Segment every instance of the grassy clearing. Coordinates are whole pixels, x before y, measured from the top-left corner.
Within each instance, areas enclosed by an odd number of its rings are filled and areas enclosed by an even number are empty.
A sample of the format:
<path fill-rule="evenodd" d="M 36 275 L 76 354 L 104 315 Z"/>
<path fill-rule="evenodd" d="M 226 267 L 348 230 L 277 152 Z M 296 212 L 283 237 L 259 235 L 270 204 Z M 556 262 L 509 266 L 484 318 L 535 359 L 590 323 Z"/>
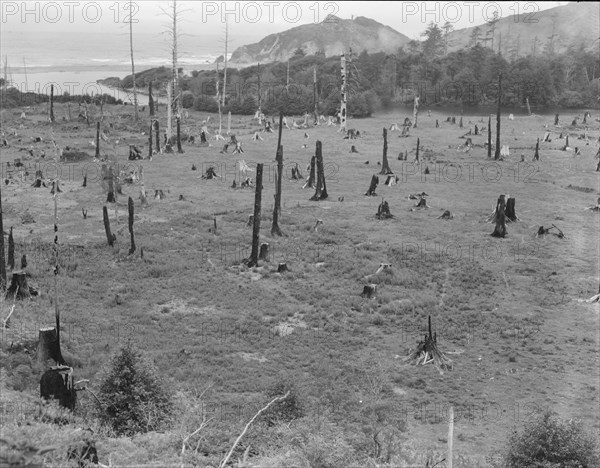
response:
<path fill-rule="evenodd" d="M 184 146 L 185 154 L 158 155 L 151 161 L 127 161 L 128 143 L 147 149 L 146 122 L 134 125 L 126 108 L 105 106 L 111 137 L 121 139 L 115 151 L 104 142 L 101 151 L 132 167 L 142 165 L 150 206 L 140 207 L 138 185 L 126 185 L 109 213 L 119 244 L 112 250 L 106 243 L 101 212 L 107 196 L 92 175 L 97 165 L 59 165 L 64 192 L 59 197 L 59 240 L 63 247 L 63 266 L 59 278 L 64 347 L 76 366 L 77 378 L 92 378 L 122 342 L 130 338 L 158 365 L 176 393 L 180 412 L 171 430 L 120 440 L 100 430 L 98 449 L 101 460 L 123 464 L 177 461 L 183 434 L 193 432 L 205 413 L 214 418 L 199 440 L 198 461 L 216 464 L 258 407 L 264 406 L 266 389 L 283 378 L 295 380 L 308 416 L 286 427 L 254 427 L 245 441 L 257 450 L 259 467 L 298 463 L 333 467 L 365 462 L 373 453 L 371 433 L 382 423 L 398 429 L 392 463 L 421 463 L 446 449 L 446 406 L 453 404 L 459 417 L 455 426 L 455 466 L 480 466 L 516 424 L 521 427 L 539 408 L 549 406 L 565 417 L 581 417 L 589 428 L 597 429 L 598 307 L 576 301 L 598 292 L 597 214 L 583 209 L 594 204 L 599 194 L 595 160 L 597 128 L 589 131 L 590 145 L 576 138 L 584 129 L 552 128 L 553 116 L 520 116 L 502 121 L 503 143 L 511 146 L 511 161 L 489 162 L 484 144 L 488 133 L 471 137 L 475 146 L 468 154 L 455 149 L 469 128 L 487 126 L 487 115 L 464 115 L 465 129 L 445 122 L 446 114 L 423 115 L 408 139 L 389 132 L 389 163 L 401 181 L 394 187 L 378 186 L 378 198 L 364 196 L 382 153 L 382 127 L 404 120 L 404 115 L 381 115 L 349 123 L 364 135 L 356 141 L 345 140 L 332 126 L 303 130 L 283 131 L 284 161 L 288 174 L 297 162 L 304 175 L 317 139 L 322 140 L 329 200 L 310 203 L 313 190 L 301 190 L 302 183 L 284 179 L 281 225 L 285 238 L 270 237 L 276 134 L 266 134 L 262 143 L 249 140 L 258 124 L 245 117 L 234 117 L 234 129 L 246 152 L 241 155 L 219 154 L 222 145 L 212 140 L 211 147 Z M 40 373 L 31 360 L 39 326 L 53 324 L 51 252 L 53 213 L 49 189 L 32 189 L 33 169 L 24 181 L 3 185 L 4 226 L 14 226 L 17 258 L 27 252 L 31 280 L 42 295 L 16 306 L 10 329 L 4 332 L 1 359 L 5 385 L 2 395 L 9 431 L 42 445 L 76 440 L 76 426 L 90 423 L 85 408 L 94 402 L 82 392 L 80 418 L 51 436 L 43 419 L 17 428 L 15 405 L 35 406 Z M 10 146 L 2 151 L 3 163 L 20 157 L 26 165 L 38 164 L 51 177 L 52 128 L 41 113 L 20 122 L 20 111 L 2 111 L 2 127 Z M 271 261 L 254 270 L 237 267 L 250 252 L 251 230 L 245 224 L 253 209 L 254 189 L 231 189 L 237 160 L 265 164 L 261 239 L 270 243 Z M 401 361 L 423 334 L 431 314 L 442 351 L 453 351 L 454 371 L 440 375 L 433 367 L 404 367 Z M 508 238 L 494 239 L 486 220 L 501 192 L 515 196 L 519 223 L 508 225 Z M 54 124 L 56 144 L 94 153 L 95 127 L 72 121 Z M 374 274 L 380 263 L 393 263 L 393 272 L 368 280 L 379 285 L 378 296 L 369 300 L 359 297 L 366 276 Z M 128 259 L 127 196 L 135 198 L 136 256 Z M 534 238 L 538 227 L 556 223 L 568 238 Z M 542 137 L 548 124 L 554 141 L 540 144 L 540 163 L 531 164 L 536 138 Z M 382 403 L 397 420 L 382 422 L 367 408 Z M 429 209 L 411 211 L 415 204 L 409 193 L 428 192 Z M 383 196 L 395 218 L 381 222 L 374 218 Z M 428 159 L 420 168 L 412 164 L 417 136 Z M 562 149 L 561 131 L 570 133 L 570 147 L 581 146 L 581 157 Z M 206 116 L 191 112 L 185 128 L 198 129 Z M 223 179 L 198 179 L 211 164 Z M 287 261 L 290 273 L 275 273 L 279 261 Z M 450 221 L 436 219 L 447 208 L 456 216 Z M 36 223 L 22 224 L 21 217 L 27 209 Z M 168 195 L 164 201 L 150 197 L 160 188 Z M 32 146 L 36 157 L 28 159 L 22 149 Z M 408 149 L 409 161 L 397 161 L 396 156 Z M 318 218 L 325 222 L 316 233 L 312 228 Z M 208 232 L 217 217 L 218 235 Z M 65 450 L 48 458 L 59 463 Z M 29 143 L 34 136 L 42 136 L 42 143 Z M 88 187 L 80 187 L 87 169 Z M 522 152 L 530 163 L 518 164 Z M 348 153 L 353 144 L 360 154 Z"/>

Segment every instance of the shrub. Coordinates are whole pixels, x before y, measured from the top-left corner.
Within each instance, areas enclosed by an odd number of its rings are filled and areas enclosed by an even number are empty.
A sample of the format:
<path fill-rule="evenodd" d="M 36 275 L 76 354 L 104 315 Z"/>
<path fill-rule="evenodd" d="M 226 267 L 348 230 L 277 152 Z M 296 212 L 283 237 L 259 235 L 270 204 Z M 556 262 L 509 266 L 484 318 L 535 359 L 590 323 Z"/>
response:
<path fill-rule="evenodd" d="M 119 350 L 102 373 L 99 397 L 106 404 L 106 409 L 99 414 L 101 422 L 113 428 L 117 434 L 130 435 L 140 432 L 146 432 L 158 429 L 168 421 L 173 409 L 173 405 L 168 390 L 154 366 L 129 343 Z"/>
<path fill-rule="evenodd" d="M 513 433 L 509 439 L 503 458 L 502 466 L 508 468 L 590 468 L 600 466 L 600 455 L 594 438 L 585 433 L 580 422 L 572 420 L 565 422 L 561 421 L 554 412 L 547 410 L 538 416 L 525 427 L 522 433 Z"/>
<path fill-rule="evenodd" d="M 284 378 L 280 380 L 266 390 L 267 399 L 270 401 L 279 396 L 283 396 L 289 391 L 290 393 L 288 397 L 273 404 L 264 414 L 264 419 L 270 427 L 279 422 L 289 422 L 293 420 L 301 418 L 304 414 L 304 409 L 299 397 L 296 385 L 292 380 Z"/>

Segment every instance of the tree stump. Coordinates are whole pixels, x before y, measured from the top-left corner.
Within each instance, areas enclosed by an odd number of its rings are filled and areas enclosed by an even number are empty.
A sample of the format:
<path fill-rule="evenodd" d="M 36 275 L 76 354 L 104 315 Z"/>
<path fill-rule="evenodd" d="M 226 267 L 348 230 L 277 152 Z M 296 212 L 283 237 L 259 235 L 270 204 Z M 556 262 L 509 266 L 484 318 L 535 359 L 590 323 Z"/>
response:
<path fill-rule="evenodd" d="M 376 192 L 375 191 L 378 185 L 379 181 L 379 179 L 377 175 L 373 174 L 368 191 L 365 194 L 365 196 L 377 196 Z"/>
<path fill-rule="evenodd" d="M 103 208 L 103 219 L 105 230 L 106 235 L 109 246 L 113 247 L 115 240 L 116 242 L 116 235 L 112 233 L 111 234 L 110 224 L 107 207 L 105 205 Z"/>
<path fill-rule="evenodd" d="M 449 210 L 446 210 L 442 215 L 437 218 L 438 219 L 444 219 L 446 220 L 453 219 L 454 216 L 452 214 Z"/>
<path fill-rule="evenodd" d="M 113 169 L 112 165 L 108 167 L 108 184 L 107 203 L 116 203 L 116 201 L 114 193 L 114 176 Z"/>
<path fill-rule="evenodd" d="M 72 377 L 73 368 L 67 366 L 62 365 L 52 367 L 43 374 L 40 381 L 40 396 L 46 400 L 51 399 L 58 400 L 60 406 L 73 410 L 75 407 L 77 397 L 73 382 L 73 375 Z"/>
<path fill-rule="evenodd" d="M 436 128 L 439 128 L 439 122 L 436 118 Z"/>
<path fill-rule="evenodd" d="M 416 156 L 416 161 L 419 161 L 419 156 L 420 142 L 420 138 L 417 139 Z"/>
<path fill-rule="evenodd" d="M 328 198 L 328 193 L 327 193 L 323 162 L 322 151 L 322 145 L 321 141 L 316 141 L 316 152 L 315 157 L 316 161 L 316 190 L 314 195 L 310 199 L 310 201 L 318 201 L 323 200 Z"/>
<path fill-rule="evenodd" d="M 269 243 L 261 243 L 260 247 L 259 256 L 259 260 L 268 261 L 269 259 Z"/>
<path fill-rule="evenodd" d="M 501 195 L 497 201 L 497 205 L 495 211 L 495 215 L 496 223 L 494 231 L 491 235 L 494 237 L 504 238 L 507 234 L 505 218 L 505 196 Z"/>
<path fill-rule="evenodd" d="M 5 294 L 5 298 L 10 299 L 27 299 L 33 296 L 37 296 L 38 292 L 32 287 L 28 285 L 26 272 L 22 271 L 16 271 L 12 273 L 11 284 L 7 289 Z"/>
<path fill-rule="evenodd" d="M 425 197 L 421 197 L 418 202 L 415 206 L 415 207 L 420 208 L 429 208 L 429 206 L 427 206 L 426 199 Z"/>
<path fill-rule="evenodd" d="M 534 156 L 533 160 L 535 161 L 539 161 L 539 139 L 538 137 L 536 144 Z"/>
<path fill-rule="evenodd" d="M 378 210 L 376 216 L 379 220 L 393 218 L 393 216 L 390 211 L 389 205 L 387 201 L 382 200 L 382 203 L 379 205 Z"/>
<path fill-rule="evenodd" d="M 45 364 L 49 359 L 60 365 L 61 364 L 66 364 L 62 355 L 60 344 L 57 337 L 56 328 L 54 327 L 50 327 L 48 328 L 43 328 L 39 330 L 39 338 L 36 356 L 37 360 L 40 364 Z"/>
<path fill-rule="evenodd" d="M 27 263 L 26 254 L 23 254 L 21 258 L 21 269 L 23 270 L 27 267 Z"/>
<path fill-rule="evenodd" d="M 289 271 L 289 270 L 286 263 L 279 263 L 278 266 L 277 272 L 279 273 L 283 273 Z"/>
<path fill-rule="evenodd" d="M 559 113 L 555 114 L 554 125 L 557 126 L 559 125 L 559 114 L 557 114 Z"/>
<path fill-rule="evenodd" d="M 361 297 L 369 299 L 376 295 L 377 289 L 377 284 L 369 284 L 364 286 L 363 291 L 360 295 Z"/>

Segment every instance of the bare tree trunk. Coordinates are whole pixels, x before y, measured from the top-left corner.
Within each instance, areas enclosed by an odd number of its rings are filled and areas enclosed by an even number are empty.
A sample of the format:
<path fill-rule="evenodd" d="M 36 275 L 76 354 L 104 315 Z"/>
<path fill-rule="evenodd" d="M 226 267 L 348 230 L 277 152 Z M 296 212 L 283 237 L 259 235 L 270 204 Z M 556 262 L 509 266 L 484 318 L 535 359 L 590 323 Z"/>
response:
<path fill-rule="evenodd" d="M 227 74 L 228 52 L 228 22 L 226 17 L 225 26 L 225 44 L 224 67 L 224 81 L 223 86 L 222 103 L 222 107 L 225 107 L 226 88 L 227 82 Z"/>
<path fill-rule="evenodd" d="M 135 122 L 137 122 L 139 117 L 138 114 L 138 105 L 136 84 L 135 77 L 134 57 L 133 52 L 133 13 L 132 0 L 130 0 L 129 5 L 129 10 L 130 12 L 129 17 L 130 19 L 129 24 L 130 46 L 130 51 L 132 71 L 133 96 L 134 98 L 134 114 Z"/>
<path fill-rule="evenodd" d="M 526 105 L 528 113 L 528 116 L 531 116 L 532 115 L 530 106 L 528 97 L 526 97 Z"/>
<path fill-rule="evenodd" d="M 384 126 L 383 131 L 383 137 L 384 141 L 383 148 L 383 155 L 382 168 L 380 174 L 382 175 L 393 174 L 393 172 L 390 168 L 387 156 L 388 147 L 387 134 L 387 130 Z"/>
<path fill-rule="evenodd" d="M 271 235 L 283 236 L 283 234 L 278 224 L 279 216 L 281 209 L 281 194 L 282 186 L 283 164 L 283 148 L 281 144 L 283 115 L 281 111 L 279 121 L 278 138 L 278 142 L 276 155 L 277 167 L 277 172 L 276 189 L 271 232 Z"/>
<path fill-rule="evenodd" d="M 419 98 L 416 94 L 414 98 L 413 115 L 413 128 L 417 128 L 418 116 Z"/>
<path fill-rule="evenodd" d="M 157 153 L 160 153 L 161 151 L 160 142 L 160 138 L 159 121 L 157 118 L 154 122 L 155 128 L 155 144 Z"/>
<path fill-rule="evenodd" d="M 116 201 L 114 193 L 114 177 L 113 168 L 111 164 L 108 169 L 108 187 L 107 202 L 112 203 L 116 203 Z"/>
<path fill-rule="evenodd" d="M 103 208 L 103 218 L 105 230 L 106 235 L 109 246 L 113 247 L 116 237 L 115 235 L 111 233 L 110 224 L 107 208 L 105 205 Z"/>
<path fill-rule="evenodd" d="M 97 124 L 96 133 L 96 140 L 95 157 L 96 159 L 100 159 L 100 123 L 98 120 Z"/>
<path fill-rule="evenodd" d="M 419 157 L 420 143 L 420 138 L 417 139 L 416 154 L 416 161 L 419 161 Z"/>
<path fill-rule="evenodd" d="M 488 149 L 487 147 L 488 158 L 491 158 L 492 154 L 492 148 L 491 144 L 492 140 L 491 121 L 491 114 L 488 119 Z"/>
<path fill-rule="evenodd" d="M 54 101 L 54 86 L 55 85 L 51 84 L 50 103 L 50 121 L 54 123 L 55 121 L 54 111 L 53 107 Z"/>
<path fill-rule="evenodd" d="M 500 137 L 501 115 L 501 108 L 502 86 L 502 74 L 500 74 L 498 80 L 498 98 L 497 107 L 496 138 L 496 144 L 494 160 L 500 160 Z"/>
<path fill-rule="evenodd" d="M 153 120 L 150 121 L 149 140 L 149 148 L 148 159 L 152 159 L 153 153 L 153 148 L 152 150 L 153 142 L 153 133 L 152 135 L 153 127 Z"/>
<path fill-rule="evenodd" d="M 1 189 L 1 183 L 0 186 L 0 288 L 3 292 L 6 289 L 7 285 L 6 264 L 5 261 L 5 251 L 4 238 L 3 219 L 2 202 Z"/>
<path fill-rule="evenodd" d="M 248 267 L 253 267 L 258 265 L 258 260 L 260 244 L 259 245 L 260 235 L 261 200 L 262 192 L 263 164 L 257 164 L 256 173 L 256 178 L 255 201 L 253 223 L 252 246 L 251 256 L 248 262 Z"/>
<path fill-rule="evenodd" d="M 534 161 L 539 161 L 539 139 L 538 137 L 536 144 L 534 156 Z"/>
<path fill-rule="evenodd" d="M 148 89 L 149 97 L 148 105 L 149 107 L 149 114 L 151 117 L 155 115 L 155 111 L 154 106 L 155 106 L 154 101 L 152 94 L 152 83 L 150 80 Z"/>
<path fill-rule="evenodd" d="M 311 158 L 310 165 L 309 176 L 308 180 L 303 187 L 304 188 L 309 187 L 307 188 L 312 188 L 315 186 L 315 182 L 316 158 L 314 154 Z"/>
<path fill-rule="evenodd" d="M 167 109 L 167 127 L 166 132 L 167 140 L 169 144 L 172 136 L 172 108 L 173 104 L 172 101 L 173 97 L 172 86 L 170 83 L 167 87 L 167 102 L 168 100 Z"/>
<path fill-rule="evenodd" d="M 180 116 L 178 115 L 176 119 L 177 131 L 177 149 L 178 153 L 184 153 L 184 152 L 181 145 L 180 124 Z"/>
<path fill-rule="evenodd" d="M 317 76 L 316 67 L 315 65 L 313 72 L 313 95 L 314 109 L 315 125 L 319 125 L 318 101 L 317 94 Z M 289 66 L 289 61 L 288 64 Z"/>
<path fill-rule="evenodd" d="M 136 249 L 135 243 L 133 226 L 134 222 L 134 204 L 133 200 L 130 196 L 128 199 L 128 214 L 129 216 L 128 221 L 128 225 L 130 236 L 130 243 L 131 243 L 129 251 L 129 255 L 133 254 Z"/>

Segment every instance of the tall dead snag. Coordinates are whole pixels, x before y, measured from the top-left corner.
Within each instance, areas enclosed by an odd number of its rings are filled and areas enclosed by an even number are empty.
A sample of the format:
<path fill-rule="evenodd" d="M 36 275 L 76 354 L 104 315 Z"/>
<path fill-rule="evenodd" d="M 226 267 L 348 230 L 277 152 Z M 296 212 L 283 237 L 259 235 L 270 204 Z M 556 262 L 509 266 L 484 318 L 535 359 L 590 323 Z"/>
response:
<path fill-rule="evenodd" d="M 491 142 L 492 140 L 491 120 L 491 114 L 488 119 L 488 133 L 487 150 L 487 154 L 488 158 L 491 158 L 492 152 L 491 154 L 492 146 Z"/>
<path fill-rule="evenodd" d="M 105 230 L 106 235 L 109 246 L 113 246 L 116 239 L 116 237 L 112 232 L 111 234 L 110 224 L 107 207 L 105 205 L 103 208 L 103 218 Z"/>
<path fill-rule="evenodd" d="M 410 351 L 408 356 L 403 361 L 413 365 L 424 365 L 432 363 L 442 375 L 445 371 L 449 371 L 453 369 L 452 360 L 445 356 L 437 347 L 437 333 L 432 334 L 431 320 L 431 316 L 429 316 L 428 323 L 428 333 L 425 335 L 423 340 L 419 342 L 416 348 Z"/>
<path fill-rule="evenodd" d="M 260 227 L 261 205 L 262 192 L 263 164 L 257 164 L 256 173 L 256 178 L 255 201 L 253 221 L 252 247 L 250 259 L 248 260 L 247 267 L 254 267 L 258 265 L 258 260 L 260 244 L 259 242 L 260 238 Z"/>
<path fill-rule="evenodd" d="M 54 123 L 55 121 L 54 111 L 53 107 L 54 101 L 54 86 L 55 85 L 51 84 L 50 95 L 50 121 Z"/>
<path fill-rule="evenodd" d="M 373 174 L 368 191 L 365 194 L 365 196 L 377 196 L 376 191 L 379 181 L 379 179 L 377 175 Z"/>
<path fill-rule="evenodd" d="M 418 163 L 419 159 L 420 142 L 420 138 L 417 139 L 416 156 L 416 160 Z"/>
<path fill-rule="evenodd" d="M 159 121 L 157 118 L 154 122 L 155 130 L 155 142 L 156 152 L 159 153 L 161 152 L 160 141 L 159 122 Z"/>
<path fill-rule="evenodd" d="M 494 217 L 496 225 L 494 230 L 491 235 L 494 237 L 499 237 L 504 238 L 507 234 L 505 218 L 505 195 L 500 195 L 497 202 L 496 208 L 494 212 Z"/>
<path fill-rule="evenodd" d="M 315 166 L 316 158 L 314 154 L 311 158 L 309 176 L 306 182 L 302 188 L 314 188 L 315 180 Z"/>
<path fill-rule="evenodd" d="M 347 133 L 347 70 L 345 53 L 341 53 L 341 79 L 340 102 L 340 131 Z"/>
<path fill-rule="evenodd" d="M 322 153 L 322 145 L 321 141 L 317 141 L 316 144 L 316 189 L 315 194 L 311 197 L 310 201 L 317 201 L 326 199 L 328 196 L 326 188 L 323 160 Z"/>
<path fill-rule="evenodd" d="M 153 153 L 153 148 L 152 150 L 153 142 L 153 137 L 152 133 L 153 127 L 153 121 L 152 119 L 150 123 L 149 140 L 149 148 L 148 159 L 152 159 Z"/>
<path fill-rule="evenodd" d="M 506 202 L 505 215 L 507 222 L 515 222 L 519 221 L 519 219 L 516 214 L 515 211 L 515 203 L 516 201 L 514 197 L 509 197 Z"/>
<path fill-rule="evenodd" d="M 4 233 L 3 224 L 3 218 L 1 188 L 2 183 L 0 186 L 0 288 L 3 292 L 6 288 L 7 282 L 5 255 Z"/>
<path fill-rule="evenodd" d="M 96 133 L 96 140 L 95 157 L 96 159 L 100 159 L 100 123 L 98 120 L 97 124 Z"/>
<path fill-rule="evenodd" d="M 154 101 L 152 94 L 152 80 L 151 82 L 150 80 L 148 89 L 149 97 L 148 103 L 149 109 L 149 114 L 151 117 L 155 115 L 154 106 L 155 106 Z"/>
<path fill-rule="evenodd" d="M 114 191 L 114 177 L 113 168 L 111 164 L 108 169 L 108 187 L 107 202 L 110 203 L 116 203 L 116 201 Z"/>
<path fill-rule="evenodd" d="M 497 109 L 497 114 L 496 119 L 497 117 L 496 128 L 496 144 L 494 160 L 499 160 L 501 155 L 500 152 L 501 149 L 500 144 L 500 137 L 501 115 L 501 108 L 502 86 L 502 75 L 500 72 L 498 80 L 498 86 Z"/>
<path fill-rule="evenodd" d="M 15 261 L 14 258 L 14 245 L 13 228 L 12 225 L 9 232 L 8 241 L 8 256 L 7 265 L 10 270 L 14 270 Z"/>
<path fill-rule="evenodd" d="M 418 111 L 419 103 L 419 96 L 415 94 L 414 98 L 413 117 L 413 128 L 417 128 Z"/>
<path fill-rule="evenodd" d="M 138 110 L 138 105 L 137 92 L 135 70 L 134 62 L 133 45 L 133 14 L 129 14 L 129 20 L 130 51 L 131 62 L 132 76 L 133 95 L 134 105 L 134 116 L 135 122 L 138 122 L 139 117 Z M 133 9 L 132 0 L 129 0 L 129 11 L 133 13 Z"/>
<path fill-rule="evenodd" d="M 387 156 L 388 147 L 387 134 L 387 130 L 384 126 L 383 131 L 383 137 L 384 141 L 383 148 L 383 155 L 382 168 L 380 174 L 380 175 L 384 175 L 393 174 L 393 172 L 390 167 L 389 164 Z"/>
<path fill-rule="evenodd" d="M 130 241 L 131 243 L 129 251 L 129 255 L 133 254 L 136 249 L 135 243 L 133 226 L 134 222 L 134 204 L 133 200 L 130 196 L 128 199 L 128 212 L 129 216 L 128 221 L 128 225 L 130 236 Z"/>
<path fill-rule="evenodd" d="M 277 170 L 276 189 L 272 223 L 271 234 L 272 235 L 282 236 L 283 234 L 278 224 L 280 211 L 281 211 L 281 193 L 282 187 L 283 165 L 283 148 L 281 144 L 282 131 L 283 113 L 280 113 L 279 123 L 277 153 L 276 154 Z"/>
<path fill-rule="evenodd" d="M 536 144 L 534 156 L 533 160 L 535 161 L 539 161 L 539 139 L 538 137 Z"/>
<path fill-rule="evenodd" d="M 176 119 L 177 131 L 177 149 L 178 153 L 184 153 L 184 152 L 181 145 L 180 124 L 180 118 L 178 115 Z"/>

